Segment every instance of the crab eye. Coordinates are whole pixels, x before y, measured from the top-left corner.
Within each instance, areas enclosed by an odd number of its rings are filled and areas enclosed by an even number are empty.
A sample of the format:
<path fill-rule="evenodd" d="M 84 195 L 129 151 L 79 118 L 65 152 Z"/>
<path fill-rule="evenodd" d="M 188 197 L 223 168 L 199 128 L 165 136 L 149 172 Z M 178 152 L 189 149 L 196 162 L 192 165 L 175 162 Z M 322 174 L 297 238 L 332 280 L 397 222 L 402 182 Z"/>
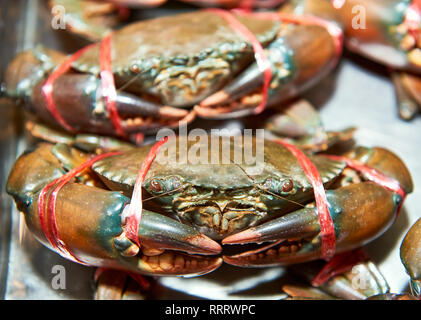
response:
<path fill-rule="evenodd" d="M 150 187 L 153 192 L 162 192 L 163 190 L 163 188 L 161 184 L 158 180 L 154 179 L 150 181 Z"/>
<path fill-rule="evenodd" d="M 292 191 L 294 187 L 293 181 L 289 179 L 284 182 L 283 181 L 282 187 L 282 191 L 286 193 Z"/>

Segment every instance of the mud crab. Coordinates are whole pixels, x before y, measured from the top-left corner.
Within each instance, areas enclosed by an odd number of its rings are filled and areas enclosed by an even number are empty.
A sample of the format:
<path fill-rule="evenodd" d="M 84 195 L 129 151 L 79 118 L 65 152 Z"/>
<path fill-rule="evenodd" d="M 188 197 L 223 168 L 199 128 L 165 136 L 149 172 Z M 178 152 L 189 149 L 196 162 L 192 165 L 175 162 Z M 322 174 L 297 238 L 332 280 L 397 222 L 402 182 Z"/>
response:
<path fill-rule="evenodd" d="M 105 50 L 103 41 L 84 49 L 71 64 L 71 69 L 49 83 L 50 99 L 46 98 L 45 84 L 50 80 L 54 69 L 66 59 L 62 53 L 40 47 L 20 54 L 12 61 L 7 70 L 3 90 L 8 97 L 16 98 L 43 120 L 75 131 L 96 133 L 116 136 L 117 131 L 108 108 L 107 91 L 103 85 L 101 53 L 107 52 L 113 56 L 110 61 L 117 91 L 114 100 L 121 130 L 128 134 L 140 132 L 151 133 L 162 127 L 176 126 L 181 122 L 191 122 L 196 115 L 207 118 L 224 118 L 253 114 L 262 102 L 263 96 L 262 92 L 263 72 L 253 58 L 254 54 L 250 42 L 235 32 L 225 19 L 213 11 L 200 11 L 153 19 L 128 25 L 107 38 L 111 49 Z M 299 24 L 261 18 L 250 15 L 240 15 L 235 18 L 243 23 L 266 49 L 272 71 L 267 105 L 271 106 L 294 96 L 316 83 L 334 67 L 338 53 L 338 41 L 325 26 L 318 24 Z M 51 102 L 56 105 L 58 116 L 53 116 L 48 106 Z M 196 106 L 194 110 L 185 108 Z"/>
<path fill-rule="evenodd" d="M 407 120 L 411 119 L 420 111 L 421 99 L 420 95 L 421 53 L 420 29 L 421 17 L 421 3 L 417 0 L 357 0 L 335 1 L 328 0 L 324 1 L 310 0 L 290 0 L 282 10 L 302 14 L 313 14 L 335 22 L 343 28 L 345 36 L 345 45 L 351 51 L 389 68 L 396 92 L 400 118 Z"/>
<path fill-rule="evenodd" d="M 321 258 L 321 232 L 316 208 L 312 205 L 313 199 L 312 187 L 299 167 L 297 160 L 285 147 L 275 142 L 252 138 L 252 150 L 264 145 L 264 164 L 262 172 L 253 171 L 250 163 L 202 164 L 188 160 L 188 164 L 175 162 L 165 163 L 166 154 L 181 154 L 180 138 L 170 138 L 149 169 L 142 186 L 149 197 L 145 199 L 139 230 L 140 247 L 126 237 L 125 216 L 139 169 L 151 146 L 132 148 L 94 163 L 92 168 L 64 186 L 56 196 L 54 223 L 57 227 L 61 240 L 78 259 L 89 265 L 123 270 L 148 275 L 200 275 L 216 269 L 224 262 L 242 267 L 296 264 Z M 401 196 L 361 177 L 342 162 L 321 156 L 308 155 L 317 168 L 327 190 L 327 198 L 335 229 L 337 252 L 347 251 L 363 245 L 380 235 L 392 224 L 402 200 Z M 7 192 L 13 196 L 19 210 L 24 212 L 27 226 L 43 244 L 52 247 L 41 227 L 38 202 L 40 194 L 45 186 L 86 161 L 90 155 L 66 144 L 53 144 L 44 142 L 22 155 L 14 165 L 7 183 Z M 407 194 L 412 190 L 411 177 L 403 162 L 391 152 L 381 148 L 358 148 L 347 155 L 381 171 L 398 181 Z M 197 152 L 197 147 L 210 148 L 209 137 L 187 144 L 187 152 Z M 240 143 L 230 138 L 228 146 L 231 156 Z M 53 221 L 46 217 L 47 229 L 52 227 Z M 223 143 L 219 136 L 216 143 Z"/>

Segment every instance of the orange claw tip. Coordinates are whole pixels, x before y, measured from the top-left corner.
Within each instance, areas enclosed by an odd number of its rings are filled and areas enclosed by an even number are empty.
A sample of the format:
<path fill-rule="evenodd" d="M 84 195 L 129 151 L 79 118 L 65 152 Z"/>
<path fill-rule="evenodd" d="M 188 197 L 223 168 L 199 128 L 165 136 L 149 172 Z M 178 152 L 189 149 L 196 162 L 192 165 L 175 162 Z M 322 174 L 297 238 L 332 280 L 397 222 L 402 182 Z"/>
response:
<path fill-rule="evenodd" d="M 260 233 L 252 229 L 249 229 L 242 232 L 237 233 L 227 237 L 222 240 L 222 244 L 237 244 L 254 243 L 259 241 Z"/>
<path fill-rule="evenodd" d="M 189 112 L 190 111 L 188 111 L 184 109 L 171 107 L 169 106 L 163 106 L 159 109 L 159 113 L 161 117 L 172 118 L 183 118 L 187 116 Z"/>
<path fill-rule="evenodd" d="M 228 100 L 229 96 L 229 94 L 222 90 L 221 90 L 204 99 L 200 104 L 201 107 L 209 107 L 219 105 L 224 103 Z"/>
<path fill-rule="evenodd" d="M 208 237 L 204 235 L 200 234 L 200 235 L 193 237 L 189 239 L 189 243 L 204 251 L 203 252 L 202 254 L 208 254 L 210 255 L 217 254 L 221 253 L 222 249 L 221 245 L 216 242 Z"/>
<path fill-rule="evenodd" d="M 194 109 L 198 116 L 205 119 L 214 119 L 221 120 L 226 119 L 237 118 L 246 116 L 250 115 L 254 113 L 254 108 L 237 109 L 230 107 L 223 107 L 215 108 L 203 107 L 197 104 Z"/>

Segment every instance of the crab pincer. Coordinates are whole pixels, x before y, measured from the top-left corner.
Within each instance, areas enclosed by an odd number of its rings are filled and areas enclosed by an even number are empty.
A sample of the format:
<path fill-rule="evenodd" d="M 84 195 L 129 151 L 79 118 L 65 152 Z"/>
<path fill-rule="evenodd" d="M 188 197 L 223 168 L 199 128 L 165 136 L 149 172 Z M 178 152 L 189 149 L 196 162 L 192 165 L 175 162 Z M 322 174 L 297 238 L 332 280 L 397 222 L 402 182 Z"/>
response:
<path fill-rule="evenodd" d="M 85 183 L 70 182 L 63 187 L 58 194 L 55 206 L 55 223 L 59 231 L 61 241 L 66 244 L 67 249 L 78 261 L 88 265 L 124 270 L 149 275 L 160 274 L 185 275 L 202 274 L 212 271 L 221 264 L 220 258 L 205 257 L 207 255 L 217 255 L 221 250 L 221 246 L 189 226 L 163 215 L 144 210 L 139 230 L 139 238 L 142 244 L 141 249 L 125 237 L 123 218 L 123 212 L 131 200 L 120 193 L 101 188 L 102 182 L 87 176 L 77 178 Z M 60 177 L 68 170 L 86 160 L 86 155 L 76 152 L 70 152 L 66 145 L 53 145 L 44 143 L 38 146 L 33 152 L 23 155 L 17 162 L 9 178 L 7 188 L 8 192 L 14 196 L 19 210 L 24 212 L 28 227 L 42 243 L 49 247 L 53 248 L 47 239 L 39 219 L 38 196 L 48 182 Z M 51 230 L 53 222 L 50 217 L 46 217 L 47 230 Z"/>
<path fill-rule="evenodd" d="M 5 95 L 12 98 L 17 98 L 30 111 L 46 122 L 73 132 L 98 133 L 110 135 L 116 135 L 116 130 L 104 100 L 105 90 L 100 79 L 94 75 L 72 72 L 67 72 L 58 76 L 51 85 L 51 98 L 47 100 L 45 91 L 47 76 L 53 72 L 55 67 L 66 61 L 66 57 L 59 52 L 38 46 L 35 50 L 21 53 L 12 61 L 5 77 L 6 86 Z M 163 126 L 176 127 L 182 121 L 190 122 L 194 118 L 194 114 L 186 110 L 162 105 L 128 92 L 117 90 L 115 98 L 116 109 L 123 131 L 128 134 L 140 132 L 154 132 Z M 49 107 L 50 100 L 54 103 L 56 110 L 56 116 Z"/>
<path fill-rule="evenodd" d="M 360 247 L 378 237 L 386 231 L 396 218 L 406 194 L 411 192 L 413 187 L 411 177 L 403 162 L 395 155 L 386 149 L 378 148 L 359 148 L 347 155 L 348 159 L 357 160 L 359 164 L 364 164 L 390 178 L 398 187 L 392 190 L 377 183 L 364 179 L 370 179 L 361 172 L 361 177 L 357 179 L 355 174 L 351 174 L 360 182 L 350 184 L 344 181 L 340 183 L 338 188 L 326 191 L 327 200 L 330 214 L 333 220 L 336 243 L 336 252 L 340 253 Z M 253 266 L 287 265 L 293 263 L 298 263 L 322 258 L 322 241 L 317 206 L 309 205 L 278 218 L 224 238 L 223 244 L 237 244 L 269 242 L 265 247 L 231 256 L 225 256 L 224 261 L 233 265 Z"/>
<path fill-rule="evenodd" d="M 400 255 L 402 262 L 406 268 L 407 272 L 411 278 L 411 289 L 413 295 L 419 298 L 421 297 L 421 219 L 418 219 L 415 223 L 410 229 L 406 235 L 401 245 L 400 251 Z"/>

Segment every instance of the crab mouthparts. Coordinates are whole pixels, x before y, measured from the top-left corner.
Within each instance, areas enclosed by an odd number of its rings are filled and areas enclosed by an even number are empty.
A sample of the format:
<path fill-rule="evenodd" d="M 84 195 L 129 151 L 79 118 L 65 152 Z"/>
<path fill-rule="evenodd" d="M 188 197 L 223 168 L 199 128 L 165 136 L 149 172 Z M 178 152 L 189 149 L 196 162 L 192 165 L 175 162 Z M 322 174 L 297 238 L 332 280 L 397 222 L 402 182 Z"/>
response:
<path fill-rule="evenodd" d="M 242 204 L 235 201 L 213 201 L 201 205 L 193 206 L 187 208 L 183 210 L 179 210 L 178 214 L 183 218 L 195 225 L 200 232 L 215 240 L 220 240 L 229 235 L 246 229 L 253 226 L 265 216 L 266 212 L 255 206 L 247 204 Z"/>

